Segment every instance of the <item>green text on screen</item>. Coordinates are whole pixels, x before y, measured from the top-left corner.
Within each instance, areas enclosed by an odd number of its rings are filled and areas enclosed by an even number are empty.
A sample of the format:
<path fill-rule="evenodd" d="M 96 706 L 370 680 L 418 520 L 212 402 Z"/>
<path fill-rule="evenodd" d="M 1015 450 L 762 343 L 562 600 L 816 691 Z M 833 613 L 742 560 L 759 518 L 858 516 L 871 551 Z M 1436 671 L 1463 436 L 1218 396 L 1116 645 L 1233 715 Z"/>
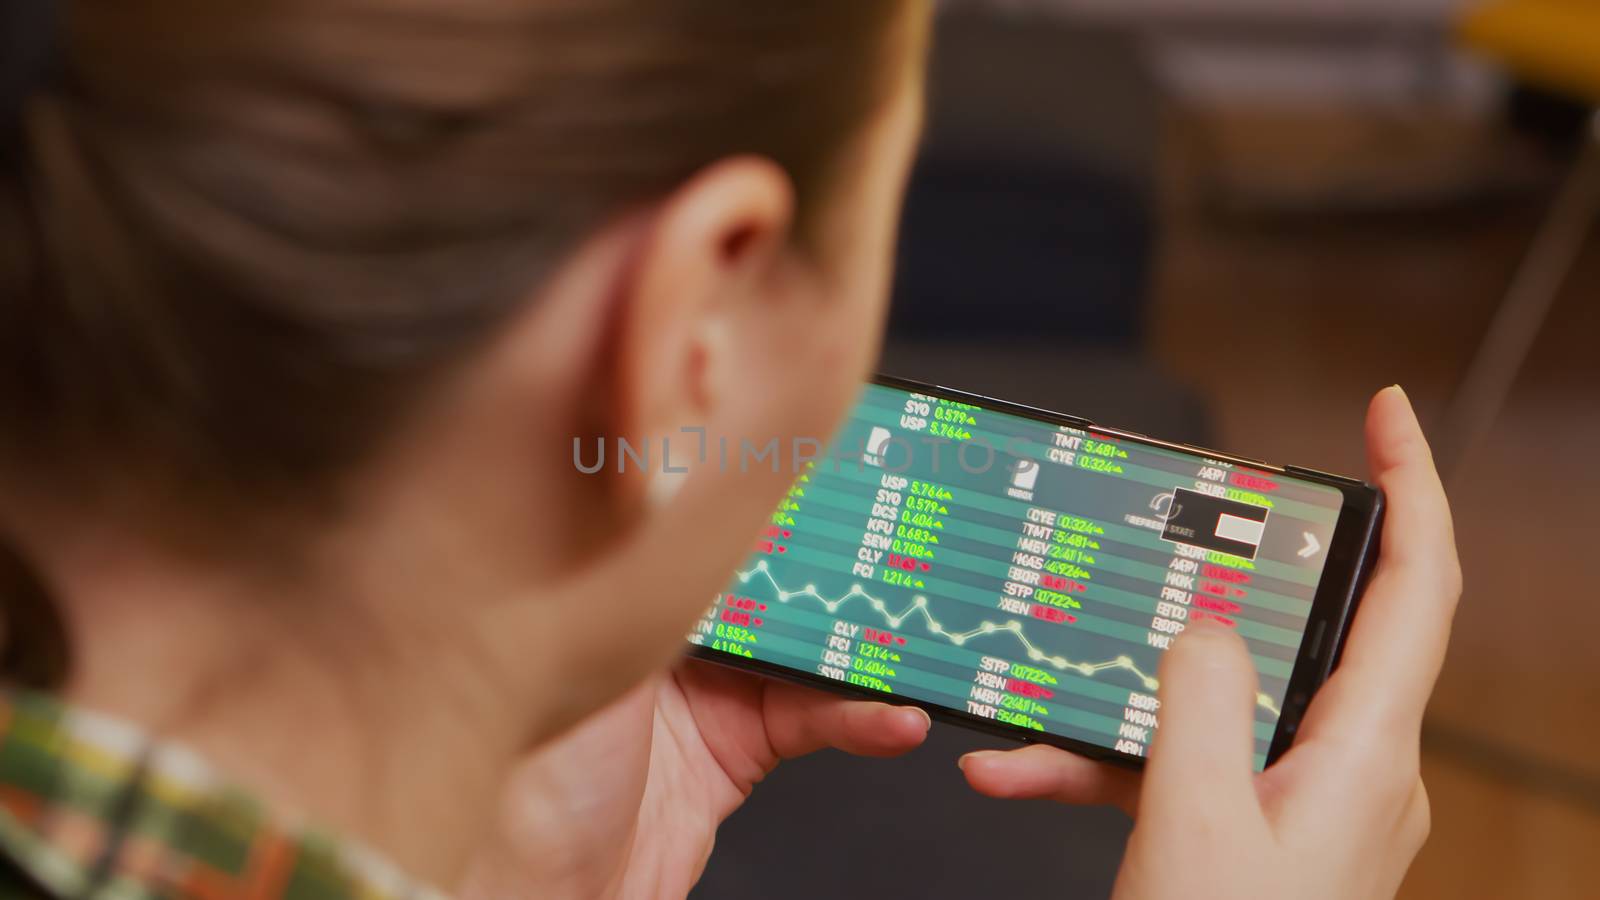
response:
<path fill-rule="evenodd" d="M 870 385 L 831 446 L 806 465 L 746 562 L 689 637 L 696 645 L 1143 757 L 1159 721 L 1157 670 L 1160 654 L 1187 624 L 1205 616 L 1233 628 L 1247 641 L 1260 676 L 1255 723 L 1257 768 L 1263 766 L 1344 497 L 1337 489 L 1247 467 L 880 385 Z"/>

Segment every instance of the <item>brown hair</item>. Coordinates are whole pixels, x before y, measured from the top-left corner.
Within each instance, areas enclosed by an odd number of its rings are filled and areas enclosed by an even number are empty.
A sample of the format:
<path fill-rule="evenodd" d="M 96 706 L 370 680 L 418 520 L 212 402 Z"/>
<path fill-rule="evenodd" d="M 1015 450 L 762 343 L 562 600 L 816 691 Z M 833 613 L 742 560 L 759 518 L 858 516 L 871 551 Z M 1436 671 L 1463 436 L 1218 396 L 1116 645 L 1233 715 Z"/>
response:
<path fill-rule="evenodd" d="M 904 3 L 871 0 L 77 0 L 66 15 L 59 77 L 32 98 L 0 166 L 0 469 L 47 484 L 91 484 L 101 470 L 209 513 L 250 513 L 327 494 L 342 473 L 373 452 L 422 389 L 487 338 L 568 248 L 611 216 L 663 194 L 708 163 L 736 153 L 762 154 L 784 166 L 797 186 L 803 229 L 842 146 L 882 96 L 889 38 Z M 14 554 L 0 552 L 0 589 L 7 648 L 60 627 L 36 599 L 44 593 Z M 65 662 L 28 665 L 33 680 L 60 679 Z"/>

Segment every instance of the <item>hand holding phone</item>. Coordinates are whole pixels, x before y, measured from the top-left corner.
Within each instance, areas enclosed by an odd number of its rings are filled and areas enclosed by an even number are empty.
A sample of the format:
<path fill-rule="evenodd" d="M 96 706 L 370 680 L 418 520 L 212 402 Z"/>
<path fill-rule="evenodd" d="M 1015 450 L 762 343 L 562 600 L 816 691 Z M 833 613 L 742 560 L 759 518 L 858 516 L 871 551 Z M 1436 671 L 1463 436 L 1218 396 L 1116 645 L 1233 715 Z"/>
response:
<path fill-rule="evenodd" d="M 1266 768 L 1291 745 L 1308 703 L 1334 666 L 1375 553 L 1383 497 L 1372 484 L 1293 466 L 1277 465 L 1097 425 L 1087 420 L 882 375 L 867 387 L 841 431 L 803 463 L 795 452 L 796 482 L 742 565 L 690 634 L 691 654 L 713 662 L 852 695 L 920 706 L 936 718 L 1026 742 L 1050 744 L 1133 767 L 1140 765 L 1161 718 L 1158 667 L 1173 638 L 1198 621 L 1218 622 L 1245 637 L 1260 681 L 1254 700 L 1252 765 Z"/>
<path fill-rule="evenodd" d="M 908 752 L 922 743 L 932 723 L 920 710 L 818 692 L 695 660 L 685 660 L 526 756 L 509 778 L 492 831 L 454 895 L 464 900 L 503 900 L 507 898 L 687 897 L 712 850 L 718 827 L 781 762 L 827 748 L 859 756 L 888 757 Z"/>
<path fill-rule="evenodd" d="M 962 767 L 972 786 L 990 796 L 1120 804 L 1137 818 L 1119 879 L 1117 897 L 1376 897 L 1393 895 L 1429 829 L 1428 802 L 1418 772 L 1422 714 L 1443 660 L 1461 583 L 1448 505 L 1419 426 L 1403 392 L 1392 387 L 1377 395 L 1369 413 L 1367 432 L 1372 475 L 1388 496 L 1389 510 L 1377 572 L 1366 593 L 1339 668 L 1313 700 L 1291 749 L 1272 768 L 1252 775 L 1250 729 L 1256 674 L 1239 638 L 1221 629 L 1200 629 L 1181 638 L 1162 661 L 1163 721 L 1141 784 L 1131 773 L 1048 747 L 968 755 Z"/>

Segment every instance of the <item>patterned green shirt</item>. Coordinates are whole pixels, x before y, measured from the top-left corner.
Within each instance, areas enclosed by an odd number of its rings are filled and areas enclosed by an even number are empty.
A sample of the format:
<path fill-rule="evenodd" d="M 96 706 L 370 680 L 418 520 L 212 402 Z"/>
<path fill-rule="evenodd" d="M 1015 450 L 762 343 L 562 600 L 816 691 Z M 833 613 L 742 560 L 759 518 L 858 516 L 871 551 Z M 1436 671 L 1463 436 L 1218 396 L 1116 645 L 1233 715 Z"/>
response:
<path fill-rule="evenodd" d="M 200 759 L 182 748 L 153 742 L 129 724 L 66 707 L 42 695 L 0 691 L 0 900 L 46 898 L 53 900 L 155 900 L 162 897 L 207 900 L 443 900 L 440 894 L 413 884 L 376 855 L 330 834 L 277 819 L 248 794 L 218 778 Z"/>

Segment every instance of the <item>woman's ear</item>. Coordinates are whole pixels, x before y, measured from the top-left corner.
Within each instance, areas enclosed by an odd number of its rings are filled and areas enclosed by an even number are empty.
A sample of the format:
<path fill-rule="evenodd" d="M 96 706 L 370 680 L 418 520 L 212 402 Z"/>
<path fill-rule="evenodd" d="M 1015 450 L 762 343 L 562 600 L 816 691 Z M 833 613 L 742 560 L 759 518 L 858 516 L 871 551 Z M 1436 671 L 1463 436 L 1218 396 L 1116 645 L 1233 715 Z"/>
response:
<path fill-rule="evenodd" d="M 681 633 L 692 615 L 753 545 L 755 529 L 794 478 L 787 449 L 746 465 L 745 446 L 788 446 L 787 429 L 814 429 L 823 416 L 798 404 L 810 366 L 777 353 L 783 340 L 835 344 L 814 317 L 818 293 L 804 256 L 793 244 L 795 197 L 788 174 L 768 160 L 740 157 L 710 166 L 661 203 L 599 241 L 584 274 L 560 281 L 552 291 L 562 309 L 605 310 L 602 335 L 589 353 L 589 375 L 583 381 L 583 448 L 602 447 L 598 469 L 588 448 L 577 471 L 599 475 L 564 479 L 591 506 L 562 527 L 598 529 L 580 562 L 541 589 L 549 603 L 502 605 L 485 623 L 495 653 L 526 654 L 526 646 L 511 638 L 530 633 L 520 616 L 538 616 L 540 629 L 570 635 L 575 646 L 603 639 L 625 662 L 614 668 L 631 678 L 665 664 L 680 648 L 661 636 Z M 596 696 L 584 685 L 567 692 L 570 719 L 591 711 Z M 558 354 L 575 351 L 550 344 L 549 332 L 530 329 L 530 337 Z M 637 603 L 628 590 L 648 576 L 653 585 Z M 619 595 L 618 602 L 598 613 L 595 599 Z M 817 333 L 804 337 L 801 323 Z"/>
<path fill-rule="evenodd" d="M 765 336 L 746 333 L 767 317 L 757 314 L 783 290 L 796 202 L 790 178 L 778 165 L 759 157 L 738 157 L 719 162 L 692 179 L 665 201 L 649 224 L 616 306 L 615 355 L 612 367 L 617 434 L 661 452 L 663 459 L 652 459 L 650 478 L 661 484 L 667 455 L 673 468 L 700 458 L 699 446 L 680 450 L 689 428 L 724 433 L 737 428 L 738 393 L 757 387 L 740 361 L 746 344 L 765 341 Z"/>

